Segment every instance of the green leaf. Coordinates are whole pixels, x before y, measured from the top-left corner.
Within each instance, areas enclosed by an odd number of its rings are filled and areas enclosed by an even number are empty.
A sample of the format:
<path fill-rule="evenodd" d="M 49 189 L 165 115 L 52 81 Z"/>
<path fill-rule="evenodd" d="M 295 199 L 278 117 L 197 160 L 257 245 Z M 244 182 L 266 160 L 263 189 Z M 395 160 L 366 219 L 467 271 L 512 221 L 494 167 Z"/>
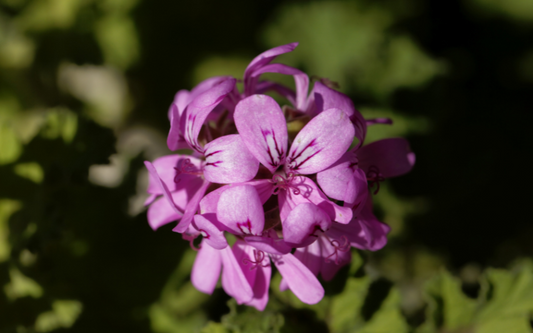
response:
<path fill-rule="evenodd" d="M 267 309 L 261 312 L 252 307 L 246 306 L 238 306 L 235 300 L 232 299 L 227 303 L 230 309 L 230 313 L 222 317 L 222 324 L 228 329 L 236 333 L 278 333 L 283 325 L 285 320 L 281 314 Z"/>
<path fill-rule="evenodd" d="M 453 331 L 459 328 L 468 326 L 472 321 L 476 308 L 476 301 L 468 298 L 461 290 L 461 282 L 446 271 L 443 270 L 426 283 L 425 290 L 428 300 L 429 305 L 426 313 L 427 321 L 420 330 L 430 332 L 442 327 L 444 330 Z"/>
<path fill-rule="evenodd" d="M 212 322 L 210 321 L 201 331 L 201 333 L 229 333 L 229 331 L 225 328 L 223 324 L 219 323 Z"/>
<path fill-rule="evenodd" d="M 359 316 L 360 309 L 362 308 L 368 288 L 370 285 L 370 280 L 367 276 L 362 278 L 349 278 L 343 292 L 332 299 L 330 327 L 335 332 L 349 332 L 354 328 L 362 325 L 363 318 Z"/>
<path fill-rule="evenodd" d="M 533 270 L 531 261 L 524 261 L 517 266 L 515 270 L 509 271 L 498 269 L 488 269 L 485 274 L 485 278 L 491 287 L 489 288 L 488 303 L 482 308 L 477 317 L 476 321 L 479 333 L 514 332 L 531 332 L 531 328 L 529 325 L 530 316 L 533 311 Z"/>
<path fill-rule="evenodd" d="M 48 332 L 60 328 L 68 328 L 72 326 L 82 312 L 83 306 L 81 302 L 74 300 L 57 300 L 52 303 L 52 311 L 48 311 L 40 314 L 37 318 L 35 324 L 35 328 L 36 332 Z"/>

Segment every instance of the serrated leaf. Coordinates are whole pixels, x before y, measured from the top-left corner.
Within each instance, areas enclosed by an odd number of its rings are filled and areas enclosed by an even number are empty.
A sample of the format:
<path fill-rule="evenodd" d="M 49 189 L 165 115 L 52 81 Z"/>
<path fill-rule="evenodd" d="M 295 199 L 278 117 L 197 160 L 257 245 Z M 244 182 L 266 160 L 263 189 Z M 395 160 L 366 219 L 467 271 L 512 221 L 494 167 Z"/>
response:
<path fill-rule="evenodd" d="M 354 328 L 362 325 L 363 321 L 362 317 L 358 315 L 363 304 L 370 284 L 370 280 L 367 276 L 362 278 L 349 278 L 343 292 L 337 296 L 333 298 L 331 308 L 331 319 L 329 323 L 333 332 L 349 332 Z"/>
<path fill-rule="evenodd" d="M 461 282 L 452 276 L 446 271 L 442 271 L 426 283 L 425 289 L 426 293 L 429 297 L 429 306 L 426 315 L 428 321 L 425 326 L 429 326 L 435 329 L 441 327 L 446 330 L 452 331 L 468 325 L 472 321 L 476 308 L 476 301 L 468 298 L 461 290 Z M 427 327 L 424 329 L 430 329 Z"/>

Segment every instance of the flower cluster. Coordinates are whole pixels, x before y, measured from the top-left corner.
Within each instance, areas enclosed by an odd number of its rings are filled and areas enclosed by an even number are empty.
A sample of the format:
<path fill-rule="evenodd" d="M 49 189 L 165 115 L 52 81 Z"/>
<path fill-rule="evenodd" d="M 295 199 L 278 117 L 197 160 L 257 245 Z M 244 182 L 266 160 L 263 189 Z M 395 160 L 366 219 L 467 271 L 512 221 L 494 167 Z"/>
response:
<path fill-rule="evenodd" d="M 330 280 L 342 266 L 351 262 L 350 247 L 377 251 L 384 246 L 389 227 L 376 219 L 372 212 L 371 193 L 377 193 L 380 181 L 409 172 L 414 163 L 414 155 L 404 139 L 396 138 L 383 140 L 364 145 L 367 126 L 377 123 L 389 123 L 387 119 L 365 120 L 347 96 L 333 89 L 327 79 L 317 80 L 309 94 L 309 78 L 304 72 L 286 65 L 272 62 L 278 55 L 293 51 L 297 44 L 293 43 L 271 49 L 254 58 L 244 72 L 242 93 L 237 88 L 237 80 L 227 76 L 208 78 L 190 91 L 182 90 L 177 93 L 169 111 L 170 129 L 167 142 L 170 150 L 193 149 L 192 155 L 169 155 L 145 164 L 150 174 L 148 208 L 148 222 L 154 230 L 165 224 L 179 221 L 172 231 L 180 233 L 198 252 L 191 275 L 192 284 L 203 293 L 212 294 L 220 275 L 223 289 L 240 303 L 262 310 L 266 307 L 273 263 L 282 276 L 281 289 L 290 289 L 303 303 L 314 304 L 322 299 L 324 290 L 317 277 Z M 262 73 L 278 73 L 294 76 L 296 91 L 274 82 L 260 79 Z M 292 104 L 281 106 L 264 92 L 276 92 Z M 232 233 L 236 241 L 230 246 L 225 237 Z M 201 236 L 201 242 L 197 249 L 192 241 Z"/>

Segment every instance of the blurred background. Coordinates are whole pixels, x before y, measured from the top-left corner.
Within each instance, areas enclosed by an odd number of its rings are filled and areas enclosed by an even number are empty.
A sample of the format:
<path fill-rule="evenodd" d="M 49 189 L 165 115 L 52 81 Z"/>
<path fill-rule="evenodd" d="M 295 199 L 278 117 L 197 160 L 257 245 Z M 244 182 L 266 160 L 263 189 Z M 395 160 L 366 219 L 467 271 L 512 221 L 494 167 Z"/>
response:
<path fill-rule="evenodd" d="M 532 181 L 528 174 L 533 148 L 531 136 L 533 72 L 533 0 L 449 0 L 263 1 L 47 0 L 0 0 L 0 333 L 9 332 L 311 332 L 533 332 L 533 225 L 530 213 Z M 370 127 L 368 142 L 395 136 L 407 137 L 418 160 L 411 174 L 385 181 L 375 199 L 377 216 L 392 227 L 387 247 L 377 252 L 353 251 L 353 265 L 344 268 L 332 282 L 325 283 L 326 297 L 316 306 L 301 304 L 290 292 L 278 292 L 279 275 L 274 275 L 268 308 L 261 314 L 252 308 L 237 306 L 219 287 L 211 297 L 195 290 L 188 278 L 196 253 L 168 226 L 154 232 L 149 228 L 143 204 L 148 177 L 142 162 L 170 153 L 165 142 L 169 127 L 167 111 L 175 93 L 214 75 L 228 74 L 240 78 L 250 59 L 268 48 L 295 41 L 301 42 L 296 50 L 277 59 L 314 75 L 336 81 L 366 118 L 391 117 L 395 124 Z M 290 78 L 275 75 L 275 79 L 291 84 Z"/>

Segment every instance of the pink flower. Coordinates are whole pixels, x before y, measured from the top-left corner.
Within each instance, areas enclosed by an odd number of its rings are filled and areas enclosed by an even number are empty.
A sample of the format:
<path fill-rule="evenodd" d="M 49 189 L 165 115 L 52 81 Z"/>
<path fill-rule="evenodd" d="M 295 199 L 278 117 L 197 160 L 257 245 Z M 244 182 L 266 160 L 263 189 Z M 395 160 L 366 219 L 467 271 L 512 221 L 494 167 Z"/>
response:
<path fill-rule="evenodd" d="M 176 95 L 169 111 L 170 127 L 167 143 L 171 150 L 190 148 L 194 156 L 169 155 L 145 164 L 150 174 L 148 220 L 154 230 L 165 224 L 179 221 L 172 231 L 180 233 L 198 253 L 191 275 L 192 284 L 203 293 L 212 293 L 221 275 L 223 289 L 241 304 L 247 304 L 263 311 L 267 303 L 273 263 L 283 277 L 280 289 L 290 289 L 303 303 L 314 304 L 322 299 L 324 291 L 317 278 L 320 274 L 325 281 L 332 279 L 341 267 L 351 261 L 351 247 L 368 250 L 378 250 L 386 244 L 389 227 L 376 219 L 372 212 L 372 193 L 377 194 L 381 180 L 409 172 L 414 163 L 414 155 L 404 139 L 394 138 L 363 145 L 368 125 L 391 123 L 388 119 L 365 120 L 347 96 L 330 88 L 320 80 L 315 83 L 310 93 L 308 76 L 296 68 L 271 62 L 279 55 L 294 50 L 296 42 L 268 50 L 252 60 L 244 72 L 242 93 L 237 90 L 236 79 L 224 76 L 207 79 L 190 91 L 180 90 Z M 294 76 L 296 91 L 271 81 L 260 81 L 261 74 L 270 72 Z M 281 108 L 273 98 L 262 94 L 268 91 L 275 91 L 288 99 L 292 106 Z M 289 136 L 288 123 L 295 120 L 306 125 L 298 132 Z M 228 246 L 225 234 L 232 234 L 238 239 L 232 247 Z M 199 250 L 192 242 L 202 236 Z"/>

